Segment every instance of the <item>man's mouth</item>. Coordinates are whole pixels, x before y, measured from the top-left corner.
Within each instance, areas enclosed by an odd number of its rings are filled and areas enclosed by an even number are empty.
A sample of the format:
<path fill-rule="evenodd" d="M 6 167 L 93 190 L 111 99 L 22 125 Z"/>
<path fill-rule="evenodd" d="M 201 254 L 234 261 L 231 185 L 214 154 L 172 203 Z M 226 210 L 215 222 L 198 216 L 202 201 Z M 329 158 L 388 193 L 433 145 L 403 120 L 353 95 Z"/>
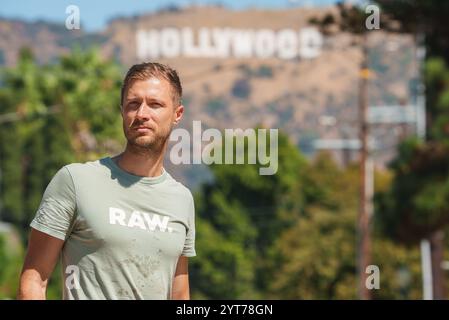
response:
<path fill-rule="evenodd" d="M 138 132 L 143 132 L 141 133 L 149 132 L 151 129 L 145 126 L 137 126 L 139 127 L 135 127 L 134 130 L 136 130 Z"/>

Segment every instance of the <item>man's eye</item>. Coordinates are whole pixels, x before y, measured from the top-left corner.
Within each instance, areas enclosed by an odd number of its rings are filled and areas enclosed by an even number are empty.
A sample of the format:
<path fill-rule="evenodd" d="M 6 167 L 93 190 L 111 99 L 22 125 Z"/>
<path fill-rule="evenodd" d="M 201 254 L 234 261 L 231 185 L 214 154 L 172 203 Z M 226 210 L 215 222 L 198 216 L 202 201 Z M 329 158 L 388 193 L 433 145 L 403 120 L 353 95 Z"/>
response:
<path fill-rule="evenodd" d="M 139 103 L 135 102 L 132 102 L 127 105 L 131 108 L 135 108 L 139 106 Z"/>

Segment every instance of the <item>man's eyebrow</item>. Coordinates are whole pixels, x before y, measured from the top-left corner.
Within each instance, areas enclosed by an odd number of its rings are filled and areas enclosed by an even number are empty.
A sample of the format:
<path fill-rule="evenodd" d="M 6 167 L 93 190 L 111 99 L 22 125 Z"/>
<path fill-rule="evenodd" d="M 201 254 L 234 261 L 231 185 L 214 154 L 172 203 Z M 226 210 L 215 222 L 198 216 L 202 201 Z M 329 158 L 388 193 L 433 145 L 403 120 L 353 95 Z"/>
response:
<path fill-rule="evenodd" d="M 165 102 L 156 98 L 149 98 L 148 101 L 153 102 L 155 102 L 161 104 L 165 106 Z"/>
<path fill-rule="evenodd" d="M 125 99 L 125 101 L 130 101 L 137 100 L 141 97 L 133 95 L 129 96 L 129 94 Z"/>

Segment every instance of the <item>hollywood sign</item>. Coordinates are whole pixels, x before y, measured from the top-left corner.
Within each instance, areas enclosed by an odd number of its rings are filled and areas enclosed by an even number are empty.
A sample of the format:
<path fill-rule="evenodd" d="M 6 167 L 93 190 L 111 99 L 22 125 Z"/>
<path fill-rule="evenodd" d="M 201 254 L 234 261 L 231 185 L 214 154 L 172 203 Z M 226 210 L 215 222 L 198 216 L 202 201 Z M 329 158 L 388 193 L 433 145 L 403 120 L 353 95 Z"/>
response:
<path fill-rule="evenodd" d="M 196 58 L 268 58 L 275 57 L 283 59 L 291 59 L 297 57 L 308 59 L 317 57 L 321 52 L 323 41 L 322 34 L 314 28 L 304 28 L 298 31 L 293 29 L 282 29 L 278 31 L 267 29 L 261 29 L 257 30 L 249 29 L 219 28 L 200 28 L 196 32 L 191 28 L 186 27 L 181 29 L 175 28 L 170 28 L 143 30 L 141 29 L 136 31 L 137 58 L 144 60 L 154 58 L 173 58 L 182 56 Z"/>

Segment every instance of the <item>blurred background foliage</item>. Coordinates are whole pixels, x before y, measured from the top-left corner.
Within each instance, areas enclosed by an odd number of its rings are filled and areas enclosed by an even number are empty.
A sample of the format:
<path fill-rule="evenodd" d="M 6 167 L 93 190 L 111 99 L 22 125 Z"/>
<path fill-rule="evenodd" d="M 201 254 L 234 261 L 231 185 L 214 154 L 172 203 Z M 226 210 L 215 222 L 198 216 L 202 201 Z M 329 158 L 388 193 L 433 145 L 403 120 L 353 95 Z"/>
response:
<path fill-rule="evenodd" d="M 356 285 L 356 226 L 358 179 L 357 163 L 343 169 L 333 161 L 330 154 L 321 153 L 313 160 L 307 160 L 282 132 L 279 137 L 279 167 L 276 175 L 266 176 L 259 175 L 260 164 L 228 165 L 210 165 L 213 181 L 203 184 L 195 193 L 197 213 L 197 257 L 190 260 L 192 298 L 221 299 L 232 298 L 317 299 L 342 299 L 357 298 Z M 101 60 L 95 51 L 76 51 L 52 65 L 36 65 L 29 51 L 23 50 L 18 66 L 3 71 L 0 92 L 2 114 L 18 112 L 20 119 L 3 122 L 1 127 L 0 164 L 3 175 L 1 183 L 2 220 L 17 226 L 19 250 L 9 250 L 4 238 L 0 243 L 0 293 L 3 298 L 14 298 L 27 240 L 28 226 L 39 204 L 44 189 L 55 172 L 66 163 L 97 158 L 118 150 L 123 146 L 121 119 L 118 107 L 121 70 L 115 63 Z M 375 234 L 373 263 L 381 267 L 381 290 L 376 291 L 375 298 L 420 298 L 421 291 L 419 250 L 415 247 L 406 247 L 386 237 L 380 231 Z M 59 265 L 51 280 L 48 293 L 49 299 L 58 299 L 61 295 L 61 271 Z M 387 190 L 393 178 L 387 174 L 378 172 L 376 178 L 376 190 Z"/>

